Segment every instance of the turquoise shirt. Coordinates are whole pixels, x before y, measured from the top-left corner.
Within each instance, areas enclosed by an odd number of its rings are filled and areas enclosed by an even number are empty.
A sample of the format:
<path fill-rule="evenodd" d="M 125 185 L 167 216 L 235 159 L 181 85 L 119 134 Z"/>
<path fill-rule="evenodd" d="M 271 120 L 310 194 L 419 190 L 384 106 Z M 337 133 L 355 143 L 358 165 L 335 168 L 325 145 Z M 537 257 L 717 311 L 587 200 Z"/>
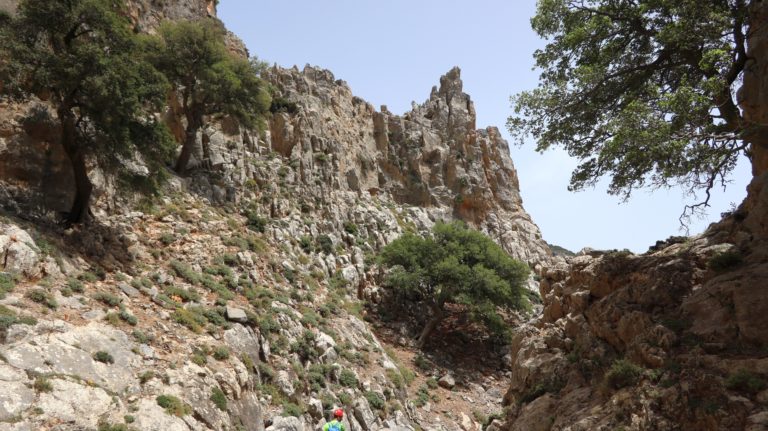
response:
<path fill-rule="evenodd" d="M 339 431 L 345 431 L 345 429 L 344 424 L 335 419 L 330 422 L 326 423 L 323 427 L 323 431 L 329 431 L 329 428 L 330 430 L 332 426 L 338 426 Z"/>

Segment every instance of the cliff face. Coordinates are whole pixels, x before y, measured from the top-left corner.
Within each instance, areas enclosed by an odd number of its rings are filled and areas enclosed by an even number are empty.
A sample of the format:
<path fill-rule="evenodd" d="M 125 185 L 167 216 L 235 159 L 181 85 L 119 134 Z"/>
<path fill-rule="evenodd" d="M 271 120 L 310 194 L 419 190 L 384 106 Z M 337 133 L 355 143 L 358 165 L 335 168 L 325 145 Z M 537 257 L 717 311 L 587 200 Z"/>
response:
<path fill-rule="evenodd" d="M 764 126 L 768 120 L 768 26 L 768 3 L 755 1 L 750 16 L 749 57 L 739 98 L 746 119 L 756 126 L 750 137 L 753 175 L 747 197 L 738 209 L 697 238 L 672 238 L 641 257 L 622 253 L 586 253 L 569 260 L 568 265 L 557 265 L 544 270 L 539 288 L 545 307 L 541 318 L 520 330 L 512 345 L 513 362 L 512 383 L 506 397 L 509 415 L 502 428 L 512 430 L 768 430 L 768 330 L 768 283 L 768 156 Z"/>
<path fill-rule="evenodd" d="M 459 218 L 485 231 L 514 256 L 535 265 L 548 260 L 550 253 L 538 229 L 522 207 L 517 176 L 506 144 L 496 127 L 476 131 L 474 106 L 467 94 L 463 93 L 459 69 L 455 68 L 440 79 L 440 86 L 433 89 L 429 99 L 401 117 L 390 113 L 384 108 L 379 113 L 369 104 L 354 96 L 344 82 L 336 80 L 330 72 L 309 67 L 304 70 L 273 68 L 265 76 L 278 90 L 279 98 L 297 104 L 297 113 L 276 113 L 271 119 L 265 145 L 296 166 L 296 182 L 301 185 L 303 194 L 333 205 L 335 193 L 354 194 L 362 201 L 385 197 L 397 205 L 420 207 L 432 220 Z"/>

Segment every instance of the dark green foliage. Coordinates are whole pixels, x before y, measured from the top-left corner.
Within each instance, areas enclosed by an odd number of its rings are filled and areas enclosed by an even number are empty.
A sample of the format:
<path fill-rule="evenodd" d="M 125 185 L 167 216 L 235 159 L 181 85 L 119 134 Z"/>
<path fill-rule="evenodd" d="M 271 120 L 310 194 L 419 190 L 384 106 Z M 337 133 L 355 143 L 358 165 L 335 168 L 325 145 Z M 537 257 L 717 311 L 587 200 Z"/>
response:
<path fill-rule="evenodd" d="M 223 411 L 227 411 L 228 402 L 225 394 L 219 387 L 214 387 L 210 399 L 219 409 Z"/>
<path fill-rule="evenodd" d="M 249 210 L 245 215 L 247 219 L 247 224 L 248 228 L 253 230 L 257 232 L 264 233 L 268 223 L 268 219 L 261 216 L 254 210 Z"/>
<path fill-rule="evenodd" d="M 55 310 L 58 306 L 57 302 L 51 293 L 41 288 L 36 288 L 28 291 L 24 296 L 35 302 L 42 304 L 51 309 Z"/>
<path fill-rule="evenodd" d="M 333 251 L 333 242 L 331 238 L 327 235 L 321 235 L 317 237 L 316 242 L 317 249 L 321 250 L 324 254 L 331 254 Z"/>
<path fill-rule="evenodd" d="M 311 253 L 313 251 L 311 238 L 308 236 L 303 236 L 299 238 L 299 244 L 303 251 L 307 253 Z"/>
<path fill-rule="evenodd" d="M 67 286 L 70 290 L 74 292 L 81 293 L 84 291 L 84 286 L 82 282 L 81 281 L 74 278 L 69 278 L 67 282 Z"/>
<path fill-rule="evenodd" d="M 78 277 L 78 279 L 82 281 L 91 283 L 95 282 L 99 280 L 99 278 L 95 273 L 88 271 L 81 273 Z"/>
<path fill-rule="evenodd" d="M 747 370 L 741 369 L 736 372 L 737 373 L 732 374 L 726 379 L 725 386 L 729 389 L 751 394 L 755 394 L 765 389 L 768 385 L 765 380 L 758 375 Z"/>
<path fill-rule="evenodd" d="M 0 49 L 10 52 L 11 61 L 0 63 L 0 77 L 10 77 L 4 84 L 3 91 L 17 97 L 25 98 L 33 94 L 44 94 L 47 101 L 52 104 L 54 118 L 42 109 L 37 116 L 38 120 L 60 125 L 58 140 L 73 167 L 76 190 L 75 198 L 67 222 L 79 222 L 86 218 L 93 186 L 88 178 L 86 162 L 92 160 L 112 172 L 124 171 L 125 161 L 138 150 L 154 175 L 160 171 L 162 163 L 169 154 L 170 133 L 148 113 L 158 111 L 164 100 L 168 83 L 147 61 L 142 61 L 138 44 L 126 11 L 117 3 L 110 0 L 74 0 L 65 2 L 42 0 L 24 0 L 19 5 L 17 16 L 8 24 L 10 29 L 2 39 Z"/>
<path fill-rule="evenodd" d="M 97 431 L 133 431 L 134 429 L 125 424 L 113 424 L 106 422 L 99 422 Z M 127 415 L 126 417 L 132 417 Z"/>
<path fill-rule="evenodd" d="M 513 259 L 488 237 L 477 231 L 468 228 L 461 222 L 435 224 L 431 235 L 425 237 L 407 233 L 383 248 L 378 258 L 379 262 L 392 270 L 388 274 L 384 284 L 402 297 L 421 301 L 425 311 L 431 312 L 432 320 L 426 325 L 418 342 L 422 346 L 431 331 L 442 318 L 444 305 L 449 302 L 463 305 L 474 320 L 482 322 L 496 333 L 506 333 L 506 326 L 497 312 L 497 307 L 506 307 L 512 309 L 527 309 L 529 305 L 523 286 L 530 272 L 526 264 Z"/>
<path fill-rule="evenodd" d="M 35 319 L 28 316 L 24 316 L 20 317 L 13 311 L 5 306 L 0 305 L 0 332 L 4 331 L 11 326 L 15 324 L 20 324 L 33 325 L 37 323 Z"/>
<path fill-rule="evenodd" d="M 370 406 L 372 408 L 376 410 L 381 410 L 384 408 L 386 400 L 379 394 L 375 392 L 371 391 L 365 391 L 364 395 Z"/>
<path fill-rule="evenodd" d="M 208 322 L 207 318 L 204 315 L 201 308 L 195 307 L 191 307 L 187 309 L 181 308 L 177 308 L 171 316 L 175 322 L 180 323 L 196 333 L 200 333 L 204 327 Z"/>
<path fill-rule="evenodd" d="M 286 99 L 277 97 L 272 100 L 269 110 L 272 113 L 280 113 L 282 112 L 292 114 L 296 114 L 298 111 L 298 105 L 294 102 L 289 101 Z"/>
<path fill-rule="evenodd" d="M 221 361 L 228 359 L 230 355 L 230 353 L 229 349 L 225 346 L 218 346 L 213 350 L 212 354 L 215 359 Z"/>
<path fill-rule="evenodd" d="M 276 374 L 275 370 L 272 367 L 265 363 L 262 362 L 258 364 L 258 370 L 260 375 L 263 382 L 271 382 L 275 380 Z"/>
<path fill-rule="evenodd" d="M 112 364 L 114 363 L 114 359 L 112 355 L 108 352 L 104 351 L 99 351 L 93 354 L 93 359 L 99 362 L 100 362 L 108 364 Z"/>
<path fill-rule="evenodd" d="M 113 307 L 120 305 L 122 301 L 122 299 L 115 295 L 105 292 L 99 292 L 93 295 L 93 299 L 103 303 L 108 306 Z"/>
<path fill-rule="evenodd" d="M 139 380 L 142 385 L 146 383 L 156 376 L 155 375 L 153 371 L 146 371 L 139 376 Z"/>
<path fill-rule="evenodd" d="M 138 322 L 138 319 L 124 308 L 121 308 L 119 315 L 120 319 L 132 326 L 136 326 Z"/>
<path fill-rule="evenodd" d="M 183 262 L 176 260 L 171 260 L 170 265 L 176 274 L 191 284 L 196 284 L 200 283 L 201 279 L 200 274 L 194 271 L 191 266 Z"/>
<path fill-rule="evenodd" d="M 15 287 L 15 278 L 11 274 L 5 273 L 0 273 L 0 299 L 5 298 L 6 294 L 12 291 Z"/>
<path fill-rule="evenodd" d="M 285 416 L 301 417 L 305 413 L 305 409 L 301 406 L 297 404 L 290 402 L 284 402 L 283 405 L 283 410 L 282 415 Z"/>
<path fill-rule="evenodd" d="M 343 226 L 345 231 L 350 234 L 353 235 L 357 235 L 358 233 L 358 226 L 354 223 L 349 221 L 345 221 Z"/>
<path fill-rule="evenodd" d="M 38 392 L 50 392 L 53 390 L 53 386 L 50 382 L 48 378 L 44 376 L 38 376 L 35 380 L 33 385 L 34 389 Z"/>
<path fill-rule="evenodd" d="M 716 272 L 724 272 L 740 265 L 743 259 L 741 253 L 736 250 L 731 250 L 714 255 L 709 261 L 708 264 L 709 268 Z"/>
<path fill-rule="evenodd" d="M 605 375 L 605 381 L 608 386 L 614 389 L 618 389 L 629 386 L 635 385 L 639 380 L 643 373 L 642 368 L 627 360 L 621 359 L 615 361 Z"/>
<path fill-rule="evenodd" d="M 177 172 L 184 172 L 195 141 L 196 132 L 204 126 L 204 116 L 228 116 L 234 118 L 243 126 L 250 128 L 260 126 L 271 102 L 266 84 L 258 77 L 259 64 L 238 57 L 228 51 L 225 42 L 226 31 L 218 20 L 207 20 L 191 21 L 167 21 L 159 27 L 158 37 L 146 38 L 145 49 L 148 58 L 165 76 L 180 96 L 182 111 L 187 121 L 186 134 L 180 157 L 176 165 Z"/>
<path fill-rule="evenodd" d="M 159 239 L 162 244 L 166 246 L 170 245 L 176 241 L 176 236 L 172 233 L 165 233 L 161 235 Z"/>
<path fill-rule="evenodd" d="M 683 185 L 708 192 L 732 172 L 740 155 L 747 151 L 746 143 L 763 133 L 762 127 L 745 118 L 738 107 L 735 91 L 746 63 L 745 36 L 749 22 L 748 2 L 655 0 L 624 1 L 594 0 L 583 2 L 564 0 L 544 0 L 537 3 L 537 12 L 531 21 L 534 30 L 548 41 L 546 47 L 535 52 L 536 65 L 541 71 L 539 88 L 514 96 L 516 117 L 509 118 L 508 127 L 522 142 L 529 133 L 536 139 L 538 152 L 559 146 L 581 162 L 572 175 L 569 188 L 575 190 L 594 185 L 603 175 L 612 176 L 608 192 L 628 197 L 635 188 Z M 692 205 L 685 209 L 691 212 L 699 207 Z"/>
<path fill-rule="evenodd" d="M 199 301 L 201 297 L 199 293 L 193 289 L 187 289 L 181 288 L 174 286 L 167 286 L 164 290 L 166 295 L 172 298 L 179 298 L 183 302 L 195 302 Z"/>
<path fill-rule="evenodd" d="M 317 358 L 318 354 L 315 345 L 315 337 L 314 333 L 306 329 L 300 338 L 290 346 L 292 352 L 298 354 L 302 360 L 313 360 Z"/>
<path fill-rule="evenodd" d="M 339 379 L 339 383 L 344 386 L 352 388 L 356 388 L 358 384 L 358 381 L 355 373 L 348 369 L 344 369 L 340 372 Z"/>
<path fill-rule="evenodd" d="M 190 406 L 184 403 L 178 398 L 174 396 L 170 395 L 161 395 L 156 398 L 157 404 L 161 407 L 165 409 L 166 413 L 180 417 L 190 414 L 191 410 Z"/>

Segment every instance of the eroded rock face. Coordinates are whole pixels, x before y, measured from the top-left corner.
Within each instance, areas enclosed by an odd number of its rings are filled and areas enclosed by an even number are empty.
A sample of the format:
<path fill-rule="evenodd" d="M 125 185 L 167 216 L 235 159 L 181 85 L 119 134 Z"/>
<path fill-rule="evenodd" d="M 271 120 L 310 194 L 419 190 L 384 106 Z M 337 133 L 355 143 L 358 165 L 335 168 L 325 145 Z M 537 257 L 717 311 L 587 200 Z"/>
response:
<path fill-rule="evenodd" d="M 764 290 L 768 267 L 763 252 L 742 225 L 727 219 L 703 236 L 669 246 L 652 254 L 637 256 L 622 252 L 582 254 L 570 260 L 570 264 L 548 268 L 542 274 L 540 290 L 544 303 L 544 313 L 537 322 L 520 330 L 512 343 L 512 383 L 504 401 L 514 406 L 521 402 L 523 407 L 511 409 L 506 429 L 528 429 L 533 417 L 551 417 L 551 426 L 543 429 L 606 430 L 622 426 L 628 429 L 745 430 L 752 418 L 765 412 L 768 406 L 755 400 L 756 393 L 748 393 L 726 382 L 739 370 L 752 370 L 755 379 L 766 378 L 762 370 L 768 363 L 759 353 L 768 341 L 765 316 L 768 312 L 768 298 Z M 628 383 L 615 384 L 617 376 L 633 374 L 620 360 L 629 361 L 638 373 Z M 727 255 L 741 257 L 728 265 L 718 266 L 717 261 Z"/>
<path fill-rule="evenodd" d="M 539 230 L 522 207 L 517 176 L 507 145 L 496 128 L 477 130 L 474 106 L 469 96 L 463 92 L 459 68 L 454 68 L 440 79 L 440 86 L 433 89 L 428 100 L 402 116 L 391 114 L 383 106 L 380 112 L 352 94 L 346 83 L 336 79 L 331 72 L 307 66 L 304 70 L 273 68 L 264 75 L 278 90 L 280 99 L 297 104 L 294 109 L 276 113 L 270 122 L 270 132 L 264 142 L 268 149 L 289 160 L 296 169 L 284 175 L 285 180 L 301 186 L 304 194 L 314 196 L 333 206 L 338 200 L 333 195 L 341 192 L 365 202 L 388 196 L 396 205 L 412 205 L 423 209 L 431 223 L 440 219 L 461 219 L 485 231 L 514 256 L 533 264 L 549 261 L 551 253 L 541 238 Z M 256 181 L 262 182 L 257 170 Z"/>

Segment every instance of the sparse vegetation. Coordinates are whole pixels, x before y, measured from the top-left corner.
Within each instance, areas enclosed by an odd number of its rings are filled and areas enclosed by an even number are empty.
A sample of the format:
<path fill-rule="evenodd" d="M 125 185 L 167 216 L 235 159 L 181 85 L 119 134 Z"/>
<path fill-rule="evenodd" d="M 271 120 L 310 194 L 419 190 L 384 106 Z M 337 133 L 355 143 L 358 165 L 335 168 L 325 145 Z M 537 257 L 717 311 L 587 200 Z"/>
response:
<path fill-rule="evenodd" d="M 227 411 L 227 404 L 228 406 L 227 398 L 223 391 L 219 387 L 214 387 L 211 394 L 210 399 L 216 406 L 218 408 L 223 411 Z"/>
<path fill-rule="evenodd" d="M 51 293 L 42 288 L 36 288 L 28 291 L 25 295 L 26 297 L 34 302 L 44 305 L 50 309 L 54 310 L 58 308 L 58 304 L 56 300 Z"/>
<path fill-rule="evenodd" d="M 15 287 L 15 278 L 11 274 L 2 272 L 0 275 L 0 299 L 5 298 L 6 294 L 12 291 Z"/>
<path fill-rule="evenodd" d="M 725 384 L 726 388 L 737 391 L 749 394 L 755 394 L 765 389 L 768 385 L 765 380 L 758 375 L 745 369 L 741 369 L 727 377 Z"/>
<path fill-rule="evenodd" d="M 122 299 L 115 295 L 105 292 L 98 292 L 93 295 L 93 299 L 111 307 L 115 307 L 121 304 Z"/>
<path fill-rule="evenodd" d="M 605 381 L 608 386 L 614 389 L 618 389 L 629 386 L 635 385 L 639 380 L 643 372 L 642 368 L 627 360 L 621 359 L 615 361 L 605 375 Z"/>
<path fill-rule="evenodd" d="M 339 379 L 339 383 L 345 387 L 356 388 L 358 384 L 358 381 L 355 373 L 348 369 L 344 369 L 340 372 Z"/>
<path fill-rule="evenodd" d="M 709 268 L 716 272 L 725 272 L 741 264 L 743 259 L 741 253 L 736 250 L 731 250 L 729 251 L 721 252 L 711 257 L 708 263 Z"/>
<path fill-rule="evenodd" d="M 184 403 L 178 398 L 174 396 L 170 395 L 161 395 L 156 398 L 157 404 L 161 407 L 165 409 L 166 413 L 180 417 L 187 415 L 191 413 L 191 407 Z"/>
<path fill-rule="evenodd" d="M 112 364 L 114 363 L 114 359 L 112 355 L 108 352 L 106 351 L 97 351 L 97 352 L 93 354 L 93 359 L 99 362 L 101 362 L 107 364 Z"/>
<path fill-rule="evenodd" d="M 38 376 L 35 380 L 33 385 L 34 389 L 38 392 L 50 392 L 53 390 L 53 386 L 47 377 L 43 376 Z"/>

